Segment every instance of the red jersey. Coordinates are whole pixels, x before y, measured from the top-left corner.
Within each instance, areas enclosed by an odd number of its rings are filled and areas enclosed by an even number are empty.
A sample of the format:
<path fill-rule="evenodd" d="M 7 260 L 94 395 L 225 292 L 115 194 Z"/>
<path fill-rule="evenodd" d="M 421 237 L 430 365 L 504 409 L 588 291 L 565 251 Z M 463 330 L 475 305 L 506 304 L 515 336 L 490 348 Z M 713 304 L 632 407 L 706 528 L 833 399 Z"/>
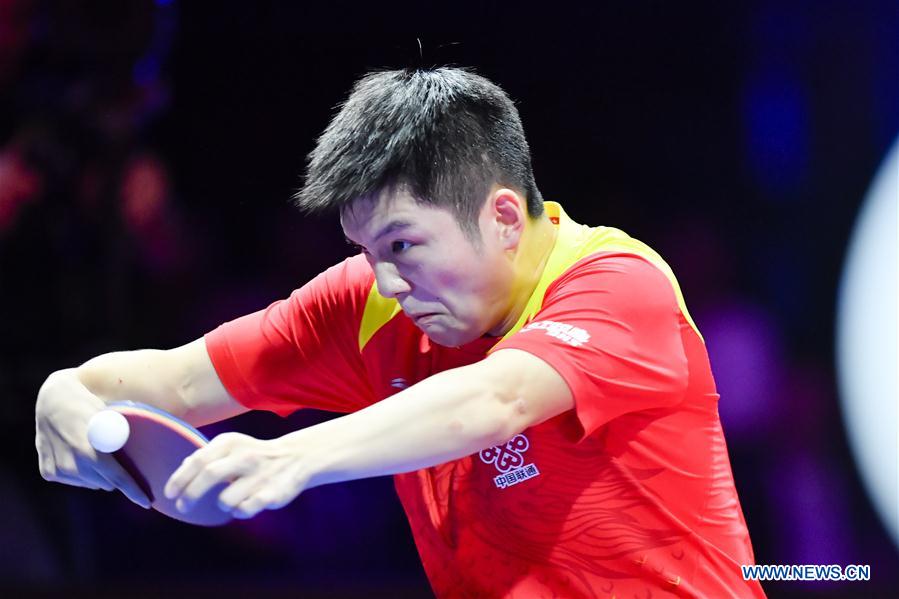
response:
<path fill-rule="evenodd" d="M 529 352 L 549 363 L 567 382 L 576 408 L 526 430 L 505 443 L 452 462 L 393 477 L 426 572 L 439 597 L 764 597 L 759 583 L 742 580 L 740 565 L 755 562 L 734 483 L 717 409 L 718 398 L 703 341 L 686 308 L 677 282 L 667 264 L 651 248 L 611 227 L 586 227 L 573 222 L 556 203 L 546 202 L 546 209 L 559 231 L 540 280 L 517 324 L 501 339 L 485 337 L 457 349 L 434 345 L 402 312 L 396 301 L 379 296 L 371 268 L 362 256 L 349 258 L 269 308 L 222 325 L 205 337 L 215 370 L 230 393 L 245 406 L 286 415 L 305 406 L 347 413 L 361 409 L 435 373 L 481 360 L 491 351 L 512 347 Z"/>

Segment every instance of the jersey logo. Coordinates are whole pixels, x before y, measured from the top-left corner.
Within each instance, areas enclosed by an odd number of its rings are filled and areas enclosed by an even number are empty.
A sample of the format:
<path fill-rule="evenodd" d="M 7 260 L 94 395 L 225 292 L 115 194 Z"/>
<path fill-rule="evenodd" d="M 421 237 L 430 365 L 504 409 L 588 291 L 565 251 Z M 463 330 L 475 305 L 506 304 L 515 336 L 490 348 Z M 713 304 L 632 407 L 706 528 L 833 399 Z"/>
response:
<path fill-rule="evenodd" d="M 574 347 L 579 347 L 590 340 L 590 334 L 584 329 L 564 323 L 552 321 L 538 321 L 533 322 L 522 328 L 520 332 L 524 332 L 536 330 L 544 330 L 546 334 L 558 339 Z"/>
<path fill-rule="evenodd" d="M 539 475 L 540 473 L 535 464 L 525 464 L 523 453 L 529 449 L 529 442 L 526 436 L 522 434 L 517 434 L 506 443 L 483 449 L 479 455 L 481 460 L 486 464 L 494 464 L 501 474 L 493 478 L 497 488 L 504 489 Z"/>
<path fill-rule="evenodd" d="M 390 385 L 395 388 L 400 389 L 404 389 L 409 386 L 408 381 L 404 378 L 398 377 L 391 380 Z"/>

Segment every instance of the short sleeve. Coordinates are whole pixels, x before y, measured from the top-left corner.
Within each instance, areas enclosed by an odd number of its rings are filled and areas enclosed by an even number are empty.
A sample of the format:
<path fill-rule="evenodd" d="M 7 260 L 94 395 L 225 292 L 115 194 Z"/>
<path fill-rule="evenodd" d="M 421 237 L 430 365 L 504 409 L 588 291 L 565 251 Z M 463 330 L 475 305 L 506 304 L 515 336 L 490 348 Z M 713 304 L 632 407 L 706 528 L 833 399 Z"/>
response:
<path fill-rule="evenodd" d="M 577 416 L 586 437 L 611 420 L 626 413 L 677 404 L 684 398 L 688 382 L 688 365 L 681 335 L 682 318 L 673 287 L 665 274 L 645 259 L 633 254 L 608 253 L 593 255 L 576 263 L 547 288 L 542 307 L 525 327 L 499 344 L 495 349 L 512 348 L 527 351 L 544 360 L 562 376 L 572 392 Z"/>
<path fill-rule="evenodd" d="M 370 268 L 362 256 L 349 259 L 327 270 L 283 300 L 277 301 L 264 309 L 229 322 L 206 334 L 205 339 L 210 358 L 223 385 L 235 399 L 250 409 L 268 410 L 285 416 L 302 407 L 341 412 L 352 412 L 372 403 L 373 395 L 365 374 L 358 347 L 358 327 L 373 278 Z"/>

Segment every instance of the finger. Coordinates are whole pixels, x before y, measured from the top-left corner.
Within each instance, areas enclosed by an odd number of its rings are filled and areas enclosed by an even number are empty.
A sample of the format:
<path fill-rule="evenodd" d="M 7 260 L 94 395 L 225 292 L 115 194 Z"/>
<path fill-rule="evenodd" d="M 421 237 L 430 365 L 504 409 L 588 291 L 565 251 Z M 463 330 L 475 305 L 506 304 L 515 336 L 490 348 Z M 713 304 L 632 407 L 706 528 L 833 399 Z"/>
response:
<path fill-rule="evenodd" d="M 39 472 L 44 479 L 51 482 L 56 482 L 57 478 L 57 469 L 52 455 L 46 454 L 41 454 L 39 457 Z"/>
<path fill-rule="evenodd" d="M 108 490 L 113 490 L 115 487 L 102 473 L 97 470 L 96 456 L 80 456 L 76 454 L 74 457 L 74 462 L 78 477 L 93 485 L 97 488 Z"/>
<path fill-rule="evenodd" d="M 207 465 L 225 456 L 231 448 L 227 443 L 216 443 L 217 439 L 209 444 L 195 451 L 187 457 L 169 478 L 164 489 L 165 498 L 172 499 L 179 497 L 196 476 L 200 474 Z"/>
<path fill-rule="evenodd" d="M 89 468 L 80 472 L 80 478 L 93 488 L 111 491 L 115 489 L 115 486 L 107 479 L 97 472 Z"/>
<path fill-rule="evenodd" d="M 235 479 L 245 474 L 251 469 L 248 461 L 232 455 L 206 465 L 187 485 L 181 493 L 176 503 L 176 507 L 183 512 L 189 510 L 195 502 L 205 495 L 211 489 L 218 484 Z"/>
<path fill-rule="evenodd" d="M 132 477 L 111 454 L 99 453 L 98 451 L 96 462 L 95 471 L 106 480 L 115 488 L 119 490 L 131 501 L 146 509 L 152 506 L 149 498 Z"/>
<path fill-rule="evenodd" d="M 101 490 L 110 491 L 114 489 L 109 483 L 93 472 L 89 473 L 83 472 L 76 475 L 67 474 L 58 471 L 55 475 L 47 479 L 52 481 L 67 485 L 94 490 Z"/>
<path fill-rule="evenodd" d="M 265 509 L 274 509 L 283 505 L 278 499 L 277 495 L 271 491 L 264 488 L 261 488 L 245 499 L 231 512 L 234 517 L 240 519 L 248 519 L 253 517 Z"/>
<path fill-rule="evenodd" d="M 92 473 L 99 488 L 107 491 L 111 491 L 118 490 L 114 483 L 105 476 L 102 472 L 97 470 L 93 470 Z"/>
<path fill-rule="evenodd" d="M 261 511 L 266 509 L 270 510 L 282 508 L 296 498 L 305 486 L 304 481 L 293 474 L 286 472 L 281 472 L 276 478 L 282 482 L 275 482 L 275 476 L 262 477 L 259 482 L 252 486 L 247 483 L 247 489 L 252 488 L 249 492 L 239 488 L 234 491 L 233 497 L 225 497 L 226 504 L 237 504 L 231 511 L 232 515 L 237 518 L 244 519 L 253 517 Z"/>
<path fill-rule="evenodd" d="M 44 479 L 53 482 L 94 489 L 112 490 L 111 484 L 94 472 L 93 468 L 81 462 L 69 453 L 67 458 L 63 460 L 64 464 L 57 464 L 56 455 L 53 451 L 52 445 L 39 438 L 36 443 L 38 451 L 39 463 L 39 471 Z"/>
<path fill-rule="evenodd" d="M 237 479 L 221 492 L 218 499 L 218 505 L 221 510 L 227 512 L 233 512 L 242 502 L 246 500 L 264 485 L 268 480 L 266 476 L 259 474 L 254 476 L 245 476 Z"/>
<path fill-rule="evenodd" d="M 99 490 L 100 487 L 83 479 L 59 473 L 58 473 L 53 477 L 52 482 L 56 482 L 67 485 L 72 486 L 94 490 Z"/>
<path fill-rule="evenodd" d="M 47 480 L 80 487 L 92 489 L 104 488 L 107 484 L 94 473 L 92 468 L 69 450 L 60 449 L 57 453 L 55 446 L 50 445 L 49 452 L 45 450 L 41 470 L 42 474 Z"/>

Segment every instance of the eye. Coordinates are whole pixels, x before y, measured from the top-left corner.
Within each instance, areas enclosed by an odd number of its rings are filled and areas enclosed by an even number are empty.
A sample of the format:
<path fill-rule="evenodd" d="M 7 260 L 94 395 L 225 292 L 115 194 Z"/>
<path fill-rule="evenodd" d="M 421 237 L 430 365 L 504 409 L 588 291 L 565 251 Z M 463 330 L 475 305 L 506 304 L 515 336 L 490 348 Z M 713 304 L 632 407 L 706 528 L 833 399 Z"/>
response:
<path fill-rule="evenodd" d="M 406 241 L 398 240 L 391 243 L 391 250 L 394 254 L 398 254 L 403 252 L 407 250 L 412 247 L 413 243 Z"/>
<path fill-rule="evenodd" d="M 368 253 L 366 249 L 360 245 L 346 238 L 346 243 L 351 247 L 353 251 L 360 253 L 366 254 Z"/>

